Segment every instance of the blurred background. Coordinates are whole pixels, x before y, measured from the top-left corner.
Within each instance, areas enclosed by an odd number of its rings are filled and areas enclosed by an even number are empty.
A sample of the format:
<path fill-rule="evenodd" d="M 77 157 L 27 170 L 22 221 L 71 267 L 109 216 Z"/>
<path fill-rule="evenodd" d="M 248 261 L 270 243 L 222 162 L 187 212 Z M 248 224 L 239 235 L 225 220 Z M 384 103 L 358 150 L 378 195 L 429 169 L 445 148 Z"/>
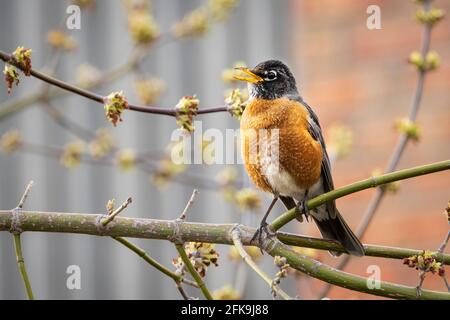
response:
<path fill-rule="evenodd" d="M 333 174 L 336 187 L 369 177 L 376 169 L 383 170 L 397 141 L 396 120 L 407 116 L 417 79 L 415 70 L 406 62 L 410 52 L 421 49 L 421 27 L 413 18 L 416 7 L 411 1 L 263 0 L 232 1 L 202 0 L 152 0 L 149 6 L 136 6 L 130 1 L 75 1 L 81 8 L 81 30 L 66 30 L 68 1 L 45 0 L 33 1 L 2 1 L 0 8 L 0 50 L 11 52 L 20 45 L 33 49 L 33 68 L 55 73 L 58 78 L 85 86 L 96 85 L 94 91 L 103 95 L 122 89 L 129 101 L 156 106 L 173 107 L 182 96 L 197 94 L 201 107 L 223 106 L 224 91 L 235 86 L 229 78 L 229 69 L 241 61 L 251 66 L 270 58 L 282 59 L 293 69 L 302 95 L 318 114 L 334 159 Z M 171 165 L 166 156 L 172 147 L 170 137 L 177 125 L 174 118 L 131 112 L 124 112 L 124 121 L 114 128 L 106 121 L 102 106 L 75 95 L 52 98 L 61 91 L 49 90 L 36 79 L 22 77 L 20 85 L 9 96 L 3 80 L 0 85 L 0 129 L 3 151 L 0 155 L 0 209 L 5 210 L 15 207 L 28 181 L 35 180 L 35 185 L 26 205 L 29 209 L 47 211 L 103 213 L 108 200 L 116 197 L 118 204 L 131 195 L 134 202 L 122 215 L 160 219 L 173 219 L 179 216 L 195 187 L 200 191 L 187 220 L 216 223 L 239 222 L 256 226 L 271 197 L 255 192 L 241 165 L 193 165 L 181 168 Z M 159 299 L 180 298 L 172 281 L 147 265 L 133 253 L 109 238 L 64 234 L 25 233 L 22 237 L 25 257 L 35 296 L 41 299 Z M 449 174 L 444 172 L 401 182 L 396 193 L 387 194 L 364 238 L 365 243 L 435 250 L 449 230 L 443 212 L 449 200 Z M 399 166 L 403 168 L 449 159 L 450 73 L 450 21 L 445 19 L 433 29 L 431 47 L 441 55 L 441 67 L 427 76 L 424 96 L 418 119 L 422 134 L 419 141 L 408 144 Z M 225 288 L 216 294 L 236 294 L 244 298 L 271 299 L 270 290 L 255 274 L 231 255 L 229 246 L 216 246 L 220 254 L 219 267 L 209 267 L 205 282 L 212 291 Z M 11 235 L 3 231 L 0 235 L 0 299 L 24 299 L 25 295 L 16 263 Z M 380 265 L 382 280 L 415 286 L 418 273 L 397 261 L 366 257 L 352 260 L 345 270 L 365 277 L 369 265 Z M 352 228 L 356 228 L 374 192 L 368 190 L 338 200 L 338 206 Z M 320 293 L 324 283 L 293 273 L 296 281 L 284 281 L 281 286 L 298 298 L 315 299 Z M 157 260 L 173 269 L 171 262 L 176 255 L 173 245 L 162 241 L 133 239 Z M 198 117 L 204 128 L 239 128 L 239 121 L 224 112 Z M 374 4 L 381 8 L 381 30 L 370 30 L 366 27 L 367 7 Z M 66 269 L 70 264 L 81 267 L 81 290 L 68 290 Z M 370 299 L 374 297 L 333 287 L 327 296 L 333 299 Z M 292 223 L 287 229 L 318 237 L 315 225 Z M 332 265 L 338 262 L 327 253 L 308 250 L 306 254 Z M 444 290 L 443 282 L 437 277 L 428 276 L 425 288 Z M 276 274 L 272 258 L 265 256 L 258 261 L 269 274 Z M 435 0 L 434 5 L 449 11 L 450 2 Z M 147 32 L 136 32 L 141 26 L 136 21 L 149 24 Z M 21 143 L 12 153 L 11 142 L 18 141 L 20 131 Z M 137 65 L 130 63 L 135 56 L 142 57 Z M 191 295 L 200 296 L 199 292 L 188 290 Z M 278 205 L 276 212 L 281 213 L 285 209 Z M 10 145 L 5 148 L 6 132 Z M 108 145 L 108 154 L 101 154 Z"/>

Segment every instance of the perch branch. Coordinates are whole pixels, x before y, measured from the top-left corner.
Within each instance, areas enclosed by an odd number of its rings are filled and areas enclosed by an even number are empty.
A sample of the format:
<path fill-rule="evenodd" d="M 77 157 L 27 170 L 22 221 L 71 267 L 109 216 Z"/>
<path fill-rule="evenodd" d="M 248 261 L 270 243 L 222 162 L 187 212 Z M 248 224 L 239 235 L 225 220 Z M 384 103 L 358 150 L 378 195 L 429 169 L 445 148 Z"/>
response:
<path fill-rule="evenodd" d="M 14 230 L 29 231 L 77 233 L 117 237 L 129 237 L 171 240 L 175 232 L 185 241 L 232 244 L 231 232 L 237 225 L 228 225 L 193 223 L 184 222 L 180 224 L 175 221 L 171 221 L 117 217 L 107 228 L 98 228 L 98 215 L 86 214 L 70 214 L 27 211 L 22 211 L 19 216 L 10 211 L 0 211 L 0 231 L 9 231 Z M 272 255 L 278 255 L 286 257 L 290 265 L 302 272 L 324 281 L 350 289 L 393 298 L 403 298 L 407 299 L 415 297 L 416 288 L 407 287 L 389 283 L 382 283 L 382 289 L 368 289 L 364 278 L 354 276 L 321 264 L 314 260 L 297 254 L 293 255 L 290 249 L 277 240 L 275 245 L 267 246 L 267 251 Z M 319 196 L 309 201 L 308 205 L 312 208 L 326 202 L 367 188 L 394 181 L 450 169 L 450 160 L 399 171 L 365 180 L 340 188 Z M 239 227 L 242 243 L 248 245 L 256 245 L 250 241 L 256 229 L 244 227 Z M 446 293 L 422 290 L 421 299 L 450 299 L 450 294 Z M 290 221 L 289 217 L 295 218 L 295 213 L 288 212 L 282 216 L 287 216 L 274 226 L 281 226 Z M 178 245 L 177 249 L 184 261 L 187 257 L 184 249 Z M 206 287 L 193 275 L 207 298 L 208 295 Z M 441 261 L 448 261 L 449 257 L 439 252 Z M 299 241 L 299 239 L 285 234 L 292 241 Z"/>
<path fill-rule="evenodd" d="M 57 232 L 103 236 L 124 237 L 170 240 L 177 228 L 184 241 L 202 242 L 224 244 L 233 244 L 231 233 L 236 226 L 235 224 L 213 224 L 185 222 L 177 226 L 175 221 L 117 217 L 106 229 L 98 230 L 98 215 L 92 214 L 48 212 L 23 211 L 17 223 L 23 231 Z M 268 253 L 274 256 L 285 256 L 292 267 L 315 278 L 349 289 L 392 298 L 405 299 L 416 299 L 416 288 L 381 282 L 381 289 L 369 290 L 366 285 L 367 279 L 349 274 L 329 267 L 307 257 L 301 256 L 287 246 L 276 243 L 276 246 L 269 246 Z M 0 231 L 10 231 L 13 216 L 10 211 L 0 211 Z M 239 228 L 243 245 L 255 245 L 251 241 L 253 235 L 256 230 L 245 226 L 240 226 Z M 427 290 L 423 290 L 420 299 L 450 299 L 450 294 Z M 443 261 L 450 261 L 449 255 L 443 255 Z"/>
<path fill-rule="evenodd" d="M 30 211 L 22 210 L 18 224 L 23 231 L 42 232 L 65 232 L 85 234 L 100 236 L 104 235 L 118 237 L 170 240 L 174 233 L 176 221 L 172 220 L 160 220 L 122 217 L 116 217 L 113 224 L 102 230 L 98 230 L 97 214 L 88 214 Z M 183 240 L 187 241 L 226 244 L 230 245 L 234 243 L 228 237 L 224 237 L 224 232 L 229 232 L 236 225 L 232 224 L 213 224 L 184 222 L 179 225 Z M 313 238 L 281 232 L 277 232 L 278 238 L 284 243 L 289 245 L 328 251 L 345 252 L 344 248 L 339 244 L 329 240 Z M 365 255 L 369 256 L 394 259 L 401 259 L 422 253 L 422 249 L 410 249 L 371 245 L 365 244 Z M 12 220 L 11 211 L 5 210 L 0 210 L 0 231 L 10 231 Z M 445 264 L 450 266 L 450 255 L 437 252 L 433 252 L 434 256 Z M 254 245 L 250 241 L 251 237 L 242 239 L 243 245 Z M 253 234 L 257 229 L 246 227 L 248 233 Z"/>
<path fill-rule="evenodd" d="M 325 203 L 362 190 L 375 187 L 392 182 L 446 170 L 450 170 L 450 160 L 446 160 L 440 162 L 397 171 L 370 178 L 357 182 L 351 184 L 320 195 L 306 202 L 309 209 L 317 207 Z M 274 220 L 271 224 L 271 228 L 276 231 L 292 220 L 296 218 L 299 213 L 297 209 L 291 209 Z"/>

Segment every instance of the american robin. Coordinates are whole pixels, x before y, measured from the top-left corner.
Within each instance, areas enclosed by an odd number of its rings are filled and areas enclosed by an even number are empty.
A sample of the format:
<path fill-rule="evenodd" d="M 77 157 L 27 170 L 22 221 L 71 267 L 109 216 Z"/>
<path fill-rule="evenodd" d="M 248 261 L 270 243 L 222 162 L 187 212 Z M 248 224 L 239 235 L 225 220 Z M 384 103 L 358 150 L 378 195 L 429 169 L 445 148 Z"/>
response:
<path fill-rule="evenodd" d="M 270 234 L 266 220 L 277 199 L 281 200 L 287 209 L 298 208 L 303 215 L 312 217 L 324 238 L 338 241 L 348 253 L 358 256 L 364 255 L 364 250 L 361 243 L 348 226 L 339 212 L 334 201 L 330 201 L 316 208 L 308 210 L 306 200 L 334 189 L 329 159 L 318 118 L 312 109 L 299 94 L 294 76 L 285 64 L 277 60 L 270 60 L 258 64 L 254 69 L 238 68 L 242 73 L 234 78 L 247 82 L 250 98 L 241 119 L 241 142 L 244 162 L 247 173 L 255 185 L 261 190 L 272 193 L 274 197 L 254 238 L 259 235 L 260 241 L 262 233 Z M 330 253 L 334 255 L 340 255 L 335 252 Z"/>

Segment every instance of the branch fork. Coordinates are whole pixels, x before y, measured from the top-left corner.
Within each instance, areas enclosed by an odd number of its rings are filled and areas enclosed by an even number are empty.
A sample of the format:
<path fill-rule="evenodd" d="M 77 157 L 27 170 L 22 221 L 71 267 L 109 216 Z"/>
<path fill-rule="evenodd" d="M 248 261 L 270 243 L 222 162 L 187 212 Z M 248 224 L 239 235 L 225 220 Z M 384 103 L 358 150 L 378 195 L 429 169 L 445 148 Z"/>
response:
<path fill-rule="evenodd" d="M 112 221 L 113 221 L 115 217 L 128 207 L 128 205 L 132 203 L 132 198 L 130 197 L 125 201 L 124 201 L 120 207 L 116 209 L 109 213 L 106 217 L 102 216 L 101 215 L 102 218 L 100 220 L 102 226 L 105 227 Z"/>
<path fill-rule="evenodd" d="M 30 181 L 25 190 L 16 208 L 11 211 L 11 226 L 10 231 L 13 235 L 14 241 L 14 245 L 18 267 L 22 277 L 26 291 L 29 300 L 33 300 L 34 296 L 29 279 L 26 268 L 22 251 L 21 240 L 21 234 L 23 231 L 20 227 L 20 214 L 22 210 L 26 200 L 31 190 L 34 181 Z"/>

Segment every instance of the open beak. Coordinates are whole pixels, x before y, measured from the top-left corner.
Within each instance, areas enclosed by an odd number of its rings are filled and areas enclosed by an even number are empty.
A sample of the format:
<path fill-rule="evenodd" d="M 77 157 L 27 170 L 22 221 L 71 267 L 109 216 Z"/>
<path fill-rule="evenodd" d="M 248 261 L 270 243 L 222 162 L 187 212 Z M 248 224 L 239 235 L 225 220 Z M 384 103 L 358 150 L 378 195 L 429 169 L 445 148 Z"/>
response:
<path fill-rule="evenodd" d="M 236 67 L 235 70 L 237 70 L 241 71 L 242 76 L 240 75 L 235 75 L 234 78 L 241 81 L 245 81 L 251 83 L 258 83 L 263 81 L 263 78 L 262 78 L 254 73 L 249 69 L 244 67 Z"/>

